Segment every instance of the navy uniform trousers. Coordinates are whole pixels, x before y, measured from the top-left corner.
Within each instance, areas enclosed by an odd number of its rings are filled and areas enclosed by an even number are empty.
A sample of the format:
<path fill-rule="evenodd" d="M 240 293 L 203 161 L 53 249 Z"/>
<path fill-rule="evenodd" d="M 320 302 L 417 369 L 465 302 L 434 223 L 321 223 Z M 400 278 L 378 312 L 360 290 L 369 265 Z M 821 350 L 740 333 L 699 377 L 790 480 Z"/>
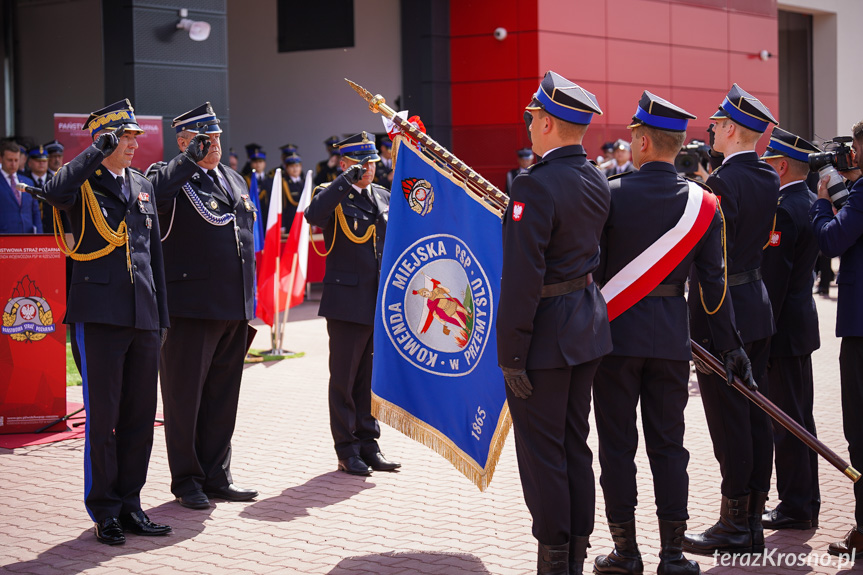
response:
<path fill-rule="evenodd" d="M 571 535 L 589 535 L 594 527 L 595 482 L 592 467 L 592 453 L 587 443 L 592 382 L 600 361 L 596 359 L 578 365 L 553 369 L 528 369 L 527 374 L 533 386 L 533 393 L 526 399 L 519 399 L 506 387 L 507 398 L 513 423 L 519 472 L 522 479 L 525 502 L 533 517 L 533 535 L 539 542 L 568 540 Z"/>
<path fill-rule="evenodd" d="M 153 423 L 156 411 L 157 391 L 154 383 L 157 379 L 160 338 L 158 330 L 147 330 L 97 323 L 75 323 L 71 326 L 71 344 L 74 358 L 82 378 L 84 403 L 86 412 L 85 475 L 85 503 L 89 516 L 96 522 L 141 510 L 140 491 L 145 483 L 153 438 Z"/>
<path fill-rule="evenodd" d="M 594 386 L 596 427 L 601 441 L 599 457 L 603 472 L 600 479 L 604 494 L 607 519 L 613 523 L 624 523 L 634 519 L 633 513 L 637 505 L 636 466 L 634 461 L 638 443 L 637 408 L 640 401 L 643 432 L 652 474 L 658 518 L 677 522 L 687 519 L 688 483 L 687 467 L 690 453 L 682 446 L 685 428 L 684 410 L 688 401 L 689 361 L 632 357 L 610 355 L 603 358 L 597 373 L 596 382 L 614 382 Z"/>
<path fill-rule="evenodd" d="M 820 508 L 820 492 L 818 476 L 818 455 L 784 427 L 774 423 L 775 461 L 778 497 L 780 502 L 776 509 L 785 516 L 797 519 L 818 520 Z M 816 429 L 812 409 L 814 397 L 811 355 L 772 358 L 768 372 L 770 383 L 770 398 L 778 407 L 816 437 Z"/>
<path fill-rule="evenodd" d="M 721 493 L 727 497 L 732 498 L 752 491 L 769 492 L 773 455 L 773 432 L 771 420 L 767 414 L 717 375 L 698 372 L 697 376 L 703 404 L 716 459 L 719 463 L 722 476 Z M 769 357 L 769 339 L 762 339 L 744 344 L 744 349 L 751 362 L 753 375 L 761 393 L 767 396 L 768 390 L 767 365 Z M 717 350 L 708 350 L 716 356 Z"/>
<path fill-rule="evenodd" d="M 371 388 L 373 345 L 373 326 L 331 318 L 327 318 L 327 329 L 329 337 L 329 361 L 330 379 L 329 390 L 330 424 L 338 459 L 346 459 L 355 455 L 371 455 L 379 451 L 377 440 L 380 436 L 379 424 L 371 414 Z"/>
<path fill-rule="evenodd" d="M 248 320 L 213 320 L 171 316 L 171 324 L 161 356 L 161 375 L 166 429 L 171 431 L 166 438 L 172 479 L 171 490 L 178 497 L 198 490 L 220 489 L 234 482 L 230 473 L 231 441 L 234 430 L 244 362 L 248 329 Z"/>

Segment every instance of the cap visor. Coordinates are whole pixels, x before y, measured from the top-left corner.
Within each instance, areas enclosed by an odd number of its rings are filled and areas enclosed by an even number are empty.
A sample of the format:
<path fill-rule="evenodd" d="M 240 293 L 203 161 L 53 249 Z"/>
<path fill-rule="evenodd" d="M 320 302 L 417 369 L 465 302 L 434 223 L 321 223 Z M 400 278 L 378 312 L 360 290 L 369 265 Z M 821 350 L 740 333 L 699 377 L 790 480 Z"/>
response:
<path fill-rule="evenodd" d="M 534 97 L 529 104 L 524 108 L 527 110 L 538 110 L 543 109 L 543 107 L 541 103 Z"/>
<path fill-rule="evenodd" d="M 710 115 L 709 119 L 722 119 L 727 118 L 729 117 L 727 113 L 723 110 L 721 109 L 714 113 L 711 117 Z"/>

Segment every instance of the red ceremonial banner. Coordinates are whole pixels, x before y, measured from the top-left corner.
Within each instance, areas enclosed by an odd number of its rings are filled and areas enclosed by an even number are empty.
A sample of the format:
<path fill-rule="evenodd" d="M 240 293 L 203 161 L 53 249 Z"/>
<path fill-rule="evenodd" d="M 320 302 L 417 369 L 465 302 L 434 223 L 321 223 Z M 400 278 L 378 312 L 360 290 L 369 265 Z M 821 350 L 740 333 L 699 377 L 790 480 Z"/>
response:
<path fill-rule="evenodd" d="M 137 123 L 145 132 L 139 135 L 137 139 L 139 146 L 134 155 L 132 166 L 144 171 L 153 163 L 163 159 L 163 149 L 162 116 L 144 116 L 136 115 Z M 91 145 L 92 140 L 88 132 L 81 128 L 89 116 L 88 114 L 54 114 L 54 129 L 55 137 L 64 147 L 64 163 L 69 161 Z"/>
<path fill-rule="evenodd" d="M 66 312 L 65 273 L 65 259 L 56 244 L 53 235 L 0 235 L 0 303 L 3 307 L 2 322 L 0 329 L 0 433 L 21 433 L 32 432 L 62 417 L 66 412 L 66 328 L 62 321 Z M 63 431 L 66 427 L 63 422 L 51 427 L 49 431 Z"/>

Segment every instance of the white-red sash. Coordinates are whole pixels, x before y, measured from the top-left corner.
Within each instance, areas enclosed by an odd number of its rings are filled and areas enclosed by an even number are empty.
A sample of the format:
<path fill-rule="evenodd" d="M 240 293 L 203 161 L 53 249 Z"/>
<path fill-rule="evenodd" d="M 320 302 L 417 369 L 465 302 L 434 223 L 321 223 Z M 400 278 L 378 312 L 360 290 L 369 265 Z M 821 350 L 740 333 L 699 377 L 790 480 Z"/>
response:
<path fill-rule="evenodd" d="M 689 182 L 688 198 L 683 214 L 677 224 L 612 277 L 601 290 L 607 304 L 609 322 L 613 320 L 643 298 L 662 282 L 681 262 L 703 236 L 712 221 L 716 208 L 716 197 L 693 182 Z"/>

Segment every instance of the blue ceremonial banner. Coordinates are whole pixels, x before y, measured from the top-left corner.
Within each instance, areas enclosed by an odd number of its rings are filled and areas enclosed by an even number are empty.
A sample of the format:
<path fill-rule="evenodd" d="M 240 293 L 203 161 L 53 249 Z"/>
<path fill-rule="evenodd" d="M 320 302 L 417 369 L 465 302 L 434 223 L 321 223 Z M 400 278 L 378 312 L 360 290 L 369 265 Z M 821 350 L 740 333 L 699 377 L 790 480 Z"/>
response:
<path fill-rule="evenodd" d="M 441 454 L 483 491 L 488 486 L 511 423 L 505 393 L 505 383 L 497 362 L 495 327 L 502 264 L 501 215 L 465 190 L 464 185 L 399 137 L 392 150 L 396 156 L 375 323 L 372 389 L 373 414 L 380 420 Z"/>

